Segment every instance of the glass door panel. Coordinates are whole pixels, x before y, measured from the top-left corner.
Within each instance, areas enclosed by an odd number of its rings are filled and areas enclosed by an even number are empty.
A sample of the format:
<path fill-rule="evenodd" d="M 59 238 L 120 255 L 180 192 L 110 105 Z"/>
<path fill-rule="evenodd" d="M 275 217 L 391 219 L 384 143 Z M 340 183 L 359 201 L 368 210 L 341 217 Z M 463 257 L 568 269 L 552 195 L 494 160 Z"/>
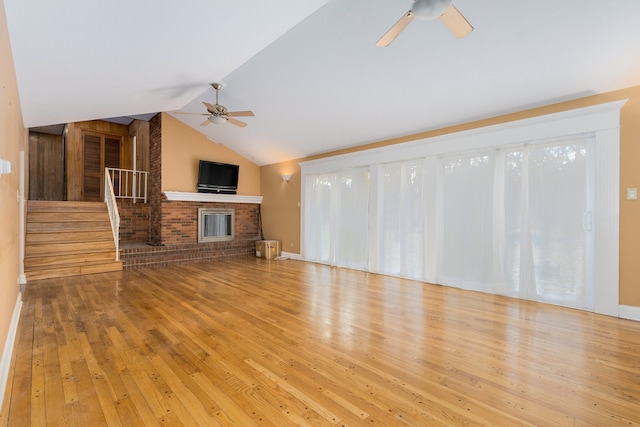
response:
<path fill-rule="evenodd" d="M 589 171 L 588 140 L 584 138 L 550 145 L 526 147 L 520 150 L 514 150 L 506 154 L 505 207 L 505 233 L 506 237 L 505 274 L 509 293 L 524 298 L 580 308 L 590 308 L 592 304 L 591 275 L 586 261 L 592 248 L 590 241 L 592 208 L 589 193 Z"/>

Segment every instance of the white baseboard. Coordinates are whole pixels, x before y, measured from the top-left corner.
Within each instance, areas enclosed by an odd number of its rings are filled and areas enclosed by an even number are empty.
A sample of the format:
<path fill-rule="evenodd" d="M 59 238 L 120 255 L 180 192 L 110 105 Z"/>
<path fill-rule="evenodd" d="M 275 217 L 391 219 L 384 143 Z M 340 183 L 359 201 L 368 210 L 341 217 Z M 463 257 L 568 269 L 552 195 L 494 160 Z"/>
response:
<path fill-rule="evenodd" d="M 619 317 L 622 318 L 630 320 L 640 321 L 640 307 L 628 306 L 624 305 L 620 305 L 619 308 Z"/>
<path fill-rule="evenodd" d="M 18 293 L 18 297 L 14 309 L 6 341 L 5 340 L 4 348 L 0 362 L 0 409 L 2 406 L 5 392 L 9 375 L 17 330 L 22 306 L 22 297 L 21 293 Z"/>
<path fill-rule="evenodd" d="M 300 254 L 286 252 L 282 251 L 281 254 L 282 257 L 284 257 L 295 260 L 300 260 L 302 259 L 300 255 Z"/>

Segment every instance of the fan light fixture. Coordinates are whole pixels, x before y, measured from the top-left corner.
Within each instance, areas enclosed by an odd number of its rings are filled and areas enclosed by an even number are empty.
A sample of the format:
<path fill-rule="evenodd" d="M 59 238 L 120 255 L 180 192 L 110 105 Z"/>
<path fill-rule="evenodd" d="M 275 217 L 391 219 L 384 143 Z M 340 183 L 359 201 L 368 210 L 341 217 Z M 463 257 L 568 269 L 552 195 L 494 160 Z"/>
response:
<path fill-rule="evenodd" d="M 473 31 L 473 27 L 452 3 L 452 0 L 414 0 L 412 9 L 405 13 L 387 33 L 375 44 L 379 47 L 387 47 L 401 33 L 414 18 L 422 20 L 432 20 L 437 18 L 445 24 L 451 32 L 457 39 L 461 39 Z"/>
<path fill-rule="evenodd" d="M 412 14 L 417 18 L 423 20 L 432 20 L 437 18 L 441 16 L 451 5 L 451 0 L 416 0 L 413 6 L 412 10 Z"/>
<path fill-rule="evenodd" d="M 222 124 L 226 122 L 227 120 L 227 119 L 221 116 L 211 116 L 209 119 L 212 123 L 217 124 Z"/>
<path fill-rule="evenodd" d="M 244 127 L 248 124 L 234 118 L 243 116 L 247 117 L 254 116 L 253 111 L 228 111 L 227 108 L 219 104 L 218 99 L 218 91 L 222 88 L 222 84 L 218 83 L 212 83 L 211 86 L 215 90 L 216 100 L 215 104 L 211 104 L 207 102 L 202 102 L 207 109 L 207 113 L 194 113 L 177 111 L 178 114 L 191 114 L 207 116 L 207 118 L 201 124 L 201 126 L 206 126 L 212 123 L 217 124 L 223 124 L 227 122 L 239 127 Z"/>

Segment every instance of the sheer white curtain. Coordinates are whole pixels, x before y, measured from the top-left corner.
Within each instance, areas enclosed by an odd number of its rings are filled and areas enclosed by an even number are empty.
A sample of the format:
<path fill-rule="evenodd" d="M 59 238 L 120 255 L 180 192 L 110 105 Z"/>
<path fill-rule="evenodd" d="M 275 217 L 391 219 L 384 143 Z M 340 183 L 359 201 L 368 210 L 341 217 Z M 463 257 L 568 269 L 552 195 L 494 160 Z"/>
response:
<path fill-rule="evenodd" d="M 305 180 L 303 229 L 304 233 L 304 257 L 309 260 L 326 263 L 330 263 L 332 256 L 332 236 L 334 233 L 332 229 L 332 188 L 335 188 L 335 177 L 329 174 L 307 176 Z"/>
<path fill-rule="evenodd" d="M 375 176 L 377 182 L 375 200 L 376 231 L 372 234 L 376 239 L 372 242 L 372 271 L 424 280 L 425 266 L 425 226 L 423 176 L 424 160 L 386 164 L 377 166 Z"/>
<path fill-rule="evenodd" d="M 439 233 L 438 246 L 440 250 L 438 269 L 438 282 L 444 284 L 466 289 L 470 289 L 488 292 L 494 292 L 495 279 L 494 274 L 494 195 L 495 151 L 441 157 L 439 163 L 439 210 L 438 227 Z"/>
<path fill-rule="evenodd" d="M 619 312 L 619 175 L 620 113 L 624 100 L 494 126 L 301 163 L 304 180 L 302 200 L 302 241 L 303 259 L 421 279 L 425 281 L 590 309 L 596 312 L 616 316 Z M 344 174 L 359 168 L 370 170 L 371 187 L 362 183 L 369 181 Z M 411 168 L 422 163 L 422 171 Z"/>
<path fill-rule="evenodd" d="M 337 190 L 337 205 L 335 223 L 336 234 L 335 239 L 335 250 L 336 256 L 334 262 L 337 266 L 366 270 L 368 266 L 368 233 L 369 193 L 369 168 L 343 172 L 336 174 Z"/>
<path fill-rule="evenodd" d="M 581 308 L 591 308 L 593 304 L 592 271 L 587 269 L 593 250 L 591 227 L 593 194 L 590 139 L 581 137 L 549 143 L 529 144 L 515 148 L 504 148 L 451 156 L 444 156 L 439 160 L 438 213 L 439 248 L 438 283 L 469 289 L 501 294 Z"/>
<path fill-rule="evenodd" d="M 506 152 L 507 162 L 505 208 L 506 232 L 508 248 L 505 259 L 508 293 L 524 298 L 581 308 L 591 308 L 593 304 L 592 273 L 587 268 L 593 251 L 592 214 L 593 175 L 591 171 L 592 157 L 592 139 L 580 138 L 547 144 L 533 145 Z"/>
<path fill-rule="evenodd" d="M 354 170 L 328 174 L 308 175 L 305 180 L 303 226 L 304 234 L 303 253 L 305 259 L 337 266 L 366 270 L 368 266 L 367 260 L 368 230 L 369 171 L 368 167 Z"/>
<path fill-rule="evenodd" d="M 582 308 L 593 307 L 592 273 L 586 269 L 593 250 L 591 227 L 593 198 L 592 173 L 589 157 L 591 139 L 582 137 L 552 142 L 484 150 L 432 158 L 373 165 L 369 186 L 369 168 L 306 176 L 304 203 L 304 259 L 340 266 L 429 281 L 461 288 L 514 296 Z M 437 165 L 436 173 L 426 171 L 426 164 Z"/>

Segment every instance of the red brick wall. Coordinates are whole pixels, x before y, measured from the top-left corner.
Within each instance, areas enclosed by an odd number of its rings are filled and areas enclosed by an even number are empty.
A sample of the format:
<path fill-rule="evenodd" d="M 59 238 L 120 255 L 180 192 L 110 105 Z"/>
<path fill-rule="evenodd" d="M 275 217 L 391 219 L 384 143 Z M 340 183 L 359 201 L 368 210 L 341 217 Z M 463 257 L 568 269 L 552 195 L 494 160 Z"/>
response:
<path fill-rule="evenodd" d="M 162 243 L 155 245 L 125 247 L 121 251 L 121 258 L 124 262 L 124 269 L 135 269 L 144 267 L 186 263 L 219 261 L 227 258 L 245 256 L 255 256 L 255 241 L 259 239 L 259 204 L 171 201 L 163 200 L 162 205 Z M 229 241 L 197 243 L 197 234 L 198 208 L 208 208 L 235 209 L 235 220 L 234 241 Z M 130 206 L 126 209 L 135 215 L 137 208 Z"/>
<path fill-rule="evenodd" d="M 118 199 L 117 201 L 120 218 L 120 243 L 128 244 L 129 243 L 149 243 L 149 234 L 150 222 L 149 218 L 150 208 L 148 203 L 133 203 L 133 201 L 128 199 Z"/>
<path fill-rule="evenodd" d="M 124 262 L 123 268 L 127 270 L 135 269 L 153 266 L 165 266 L 175 264 L 184 264 L 200 262 L 211 262 L 223 260 L 229 258 L 255 256 L 255 244 L 248 248 L 246 242 L 239 244 L 237 240 L 234 242 L 218 242 L 172 245 L 162 246 L 134 246 L 121 249 L 121 258 Z"/>
<path fill-rule="evenodd" d="M 198 208 L 235 209 L 235 242 L 247 242 L 248 247 L 254 247 L 255 241 L 259 239 L 259 204 L 234 203 L 190 202 L 182 201 L 162 201 L 162 245 L 197 243 L 198 235 Z"/>

